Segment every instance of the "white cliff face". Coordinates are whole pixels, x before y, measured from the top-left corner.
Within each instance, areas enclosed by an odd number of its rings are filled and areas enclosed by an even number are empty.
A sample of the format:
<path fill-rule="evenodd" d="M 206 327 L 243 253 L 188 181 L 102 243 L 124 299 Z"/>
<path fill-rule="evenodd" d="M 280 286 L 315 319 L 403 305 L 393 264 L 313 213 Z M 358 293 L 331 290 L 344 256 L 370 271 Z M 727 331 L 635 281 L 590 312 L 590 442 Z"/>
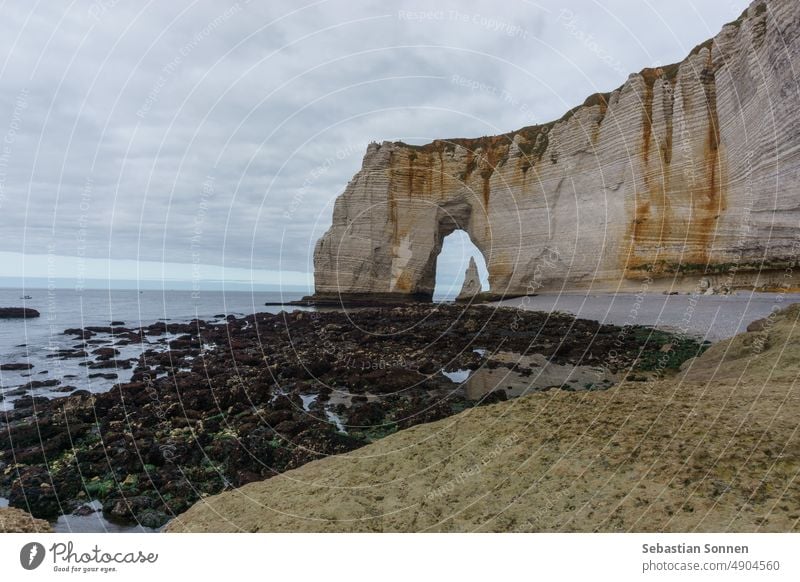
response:
<path fill-rule="evenodd" d="M 435 284 L 435 265 L 444 237 L 456 229 L 464 229 L 486 258 L 492 294 L 523 294 L 550 288 L 622 289 L 641 286 L 641 279 L 663 280 L 682 288 L 693 288 L 702 276 L 719 285 L 767 288 L 800 287 L 800 269 L 795 268 L 800 250 L 800 83 L 800 3 L 795 0 L 756 0 L 737 22 L 726 25 L 715 38 L 699 46 L 681 63 L 631 75 L 623 86 L 609 94 L 595 95 L 554 123 L 486 138 L 439 140 L 421 147 L 389 142 L 369 145 L 362 167 L 336 202 L 332 226 L 315 248 L 315 283 L 318 297 L 335 294 L 430 298 Z"/>
<path fill-rule="evenodd" d="M 465 273 L 465 277 L 459 294 L 456 299 L 458 301 L 463 301 L 471 299 L 480 293 L 482 289 L 478 269 L 474 257 L 470 257 L 469 265 Z"/>

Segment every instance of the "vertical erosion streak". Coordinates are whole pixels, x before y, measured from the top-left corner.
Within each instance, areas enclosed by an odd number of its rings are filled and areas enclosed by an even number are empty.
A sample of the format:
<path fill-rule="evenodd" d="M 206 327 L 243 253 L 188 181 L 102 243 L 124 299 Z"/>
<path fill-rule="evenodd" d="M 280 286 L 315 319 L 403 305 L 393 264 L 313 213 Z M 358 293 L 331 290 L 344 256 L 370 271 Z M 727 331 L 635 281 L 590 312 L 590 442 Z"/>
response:
<path fill-rule="evenodd" d="M 651 69 L 645 69 L 642 74 L 645 85 L 643 100 L 643 129 L 642 133 L 643 141 L 643 147 L 642 152 L 645 169 L 649 160 L 650 144 L 652 132 L 653 91 L 655 80 L 655 72 Z M 645 183 L 649 180 L 645 172 Z"/>
<path fill-rule="evenodd" d="M 395 178 L 396 176 L 393 165 L 390 161 L 389 170 L 389 183 L 387 192 L 388 194 L 389 219 L 391 223 L 393 249 L 396 249 L 399 242 L 398 229 L 397 202 L 394 191 L 396 182 Z"/>
<path fill-rule="evenodd" d="M 672 159 L 674 124 L 674 106 L 675 102 L 674 93 L 676 78 L 669 79 L 669 87 L 668 102 L 669 110 L 664 109 L 666 121 L 666 133 L 664 145 L 662 149 L 662 155 L 664 166 L 670 166 Z M 666 172 L 666 176 L 670 175 Z"/>
<path fill-rule="evenodd" d="M 715 75 L 712 57 L 713 45 L 711 45 L 706 65 L 701 72 L 701 81 L 706 102 L 707 120 L 707 134 L 704 141 L 704 168 L 706 176 L 706 184 L 694 205 L 694 213 L 697 218 L 695 229 L 697 247 L 694 260 L 696 263 L 709 265 L 712 242 L 716 234 L 717 221 L 725 205 L 724 198 L 725 178 L 723 170 L 723 158 L 721 150 L 719 121 L 718 117 Z"/>
<path fill-rule="evenodd" d="M 630 227 L 631 248 L 626 260 L 626 266 L 628 270 L 654 263 L 658 257 L 653 256 L 652 249 L 659 247 L 664 236 L 666 213 L 665 198 L 659 182 L 652 179 L 650 172 L 650 155 L 653 126 L 653 102 L 654 86 L 658 73 L 653 69 L 644 69 L 641 73 L 644 84 L 644 90 L 641 100 L 642 107 L 641 156 L 642 179 L 643 189 L 635 191 L 633 204 L 634 214 Z"/>

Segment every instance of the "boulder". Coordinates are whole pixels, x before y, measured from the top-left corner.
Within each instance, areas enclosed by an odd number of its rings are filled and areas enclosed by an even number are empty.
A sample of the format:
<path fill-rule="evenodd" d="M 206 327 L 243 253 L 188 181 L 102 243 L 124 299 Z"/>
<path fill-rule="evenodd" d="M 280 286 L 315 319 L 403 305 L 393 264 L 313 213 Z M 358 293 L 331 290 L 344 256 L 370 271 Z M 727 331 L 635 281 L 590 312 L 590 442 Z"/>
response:
<path fill-rule="evenodd" d="M 0 309 L 0 319 L 5 319 L 20 318 L 24 319 L 40 317 L 40 313 L 35 309 L 20 307 L 5 307 Z"/>
<path fill-rule="evenodd" d="M 33 368 L 33 364 L 27 363 L 8 363 L 0 365 L 0 370 L 5 371 L 20 371 L 29 370 Z"/>

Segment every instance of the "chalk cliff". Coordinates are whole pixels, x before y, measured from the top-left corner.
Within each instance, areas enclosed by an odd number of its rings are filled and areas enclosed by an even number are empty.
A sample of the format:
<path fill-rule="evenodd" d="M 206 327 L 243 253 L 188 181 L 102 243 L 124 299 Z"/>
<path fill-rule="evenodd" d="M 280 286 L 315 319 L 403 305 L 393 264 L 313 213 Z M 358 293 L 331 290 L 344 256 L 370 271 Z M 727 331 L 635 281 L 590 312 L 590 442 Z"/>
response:
<path fill-rule="evenodd" d="M 491 137 L 438 140 L 423 146 L 387 142 L 369 145 L 361 168 L 335 203 L 332 226 L 317 243 L 314 256 L 316 296 L 320 298 L 358 296 L 429 299 L 434 288 L 436 262 L 444 237 L 457 229 L 465 230 L 486 259 L 491 293 L 517 295 L 544 289 L 580 288 L 605 289 L 639 288 L 644 278 L 656 285 L 692 288 L 702 276 L 718 286 L 767 288 L 800 287 L 800 119 L 800 3 L 795 0 L 757 0 L 734 22 L 725 25 L 718 35 L 695 48 L 681 63 L 633 73 L 623 85 L 609 94 L 596 94 L 554 122 Z"/>

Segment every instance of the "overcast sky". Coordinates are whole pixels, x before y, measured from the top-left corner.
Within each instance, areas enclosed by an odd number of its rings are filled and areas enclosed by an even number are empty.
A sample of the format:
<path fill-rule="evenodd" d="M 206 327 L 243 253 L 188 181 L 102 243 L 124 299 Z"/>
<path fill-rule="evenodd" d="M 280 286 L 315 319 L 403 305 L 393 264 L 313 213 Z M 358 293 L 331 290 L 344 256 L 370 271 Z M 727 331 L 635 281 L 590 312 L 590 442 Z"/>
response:
<path fill-rule="evenodd" d="M 351 0 L 246 2 L 114 1 L 48 3 L 16 0 L 4 3 L 0 29 L 0 83 L 0 157 L 0 276 L 63 276 L 136 278 L 140 276 L 246 278 L 250 272 L 256 281 L 302 284 L 310 271 L 314 243 L 330 224 L 332 203 L 356 171 L 368 142 L 398 139 L 420 144 L 436 138 L 493 134 L 556 118 L 594 92 L 612 90 L 640 68 L 677 61 L 743 11 L 746 1 L 686 1 L 439 1 L 380 2 Z M 441 280 L 461 281 L 470 249 L 449 243 L 440 264 Z"/>

